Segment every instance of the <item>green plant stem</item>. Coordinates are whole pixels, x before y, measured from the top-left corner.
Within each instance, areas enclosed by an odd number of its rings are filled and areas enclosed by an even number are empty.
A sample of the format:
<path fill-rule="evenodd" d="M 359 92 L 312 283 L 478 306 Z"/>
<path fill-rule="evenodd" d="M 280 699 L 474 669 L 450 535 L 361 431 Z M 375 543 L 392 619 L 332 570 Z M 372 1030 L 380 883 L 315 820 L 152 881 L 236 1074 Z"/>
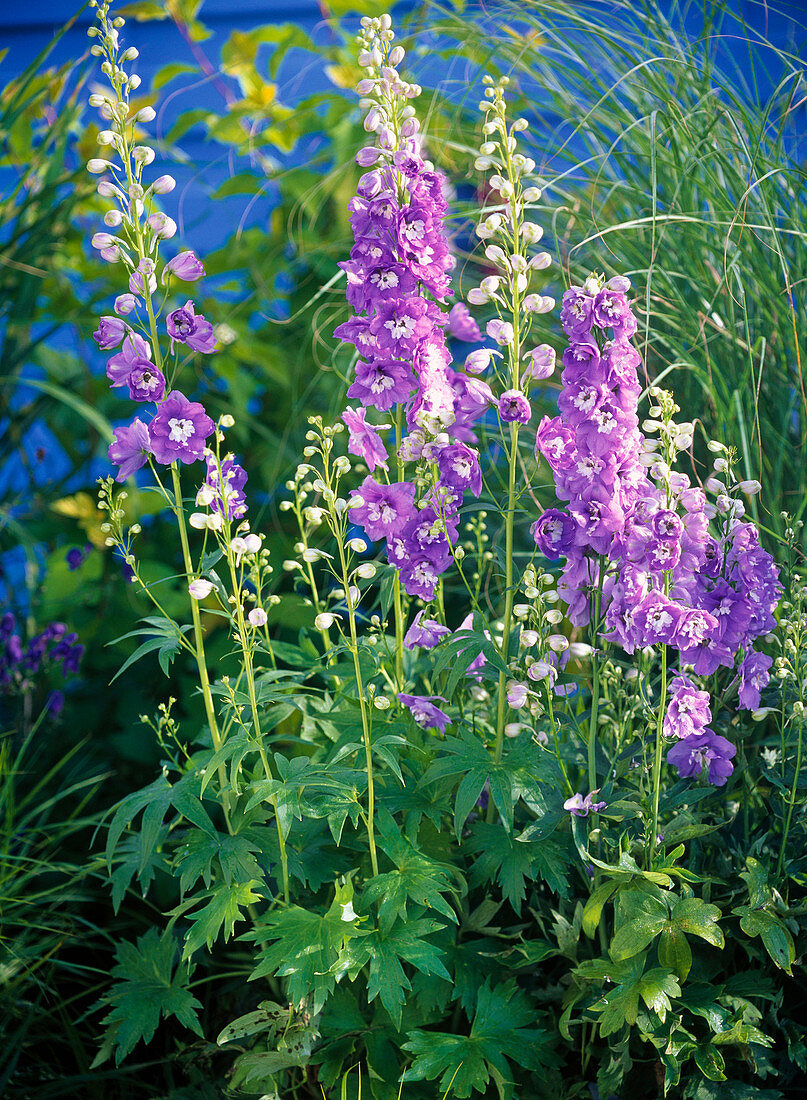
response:
<path fill-rule="evenodd" d="M 368 806 L 366 821 L 372 871 L 374 876 L 378 875 L 378 865 L 374 831 L 375 792 L 370 727 L 370 723 L 367 712 L 367 704 L 360 665 L 355 615 L 355 611 L 350 590 L 350 582 L 342 538 L 338 536 L 337 541 L 339 553 L 343 585 L 348 612 L 351 652 L 353 659 L 361 717 L 366 769 L 368 784 Z"/>
<path fill-rule="evenodd" d="M 663 740 L 663 724 L 666 713 L 667 697 L 668 655 L 666 645 L 662 645 L 661 658 L 662 663 L 659 707 L 657 721 L 653 771 L 652 831 L 648 843 L 646 858 L 649 867 L 656 844 L 658 832 L 659 806 L 661 779 Z M 670 573 L 664 572 L 664 592 L 665 596 L 669 594 L 670 584 Z"/>
<path fill-rule="evenodd" d="M 404 685 L 403 660 L 404 646 L 404 618 L 401 593 L 400 574 L 396 568 L 394 578 L 394 605 L 396 645 L 395 654 L 395 677 L 399 693 L 403 691 Z M 402 441 L 402 424 L 403 408 L 399 403 L 396 407 L 396 442 L 397 474 L 399 482 L 403 480 L 403 463 L 399 454 Z"/>
<path fill-rule="evenodd" d="M 494 761 L 497 765 L 502 758 L 507 707 L 506 689 L 507 677 L 506 667 L 508 662 L 514 598 L 513 554 L 518 428 L 517 423 L 512 423 L 510 429 L 510 446 L 507 506 L 505 521 L 505 602 L 501 656 L 504 669 L 499 673 L 497 703 L 496 737 L 494 747 Z M 492 821 L 495 811 L 494 803 L 490 799 L 487 810 L 487 822 Z"/>
<path fill-rule="evenodd" d="M 793 781 L 789 797 L 788 809 L 780 849 L 777 866 L 777 875 L 781 876 L 784 866 L 787 842 L 797 795 L 797 791 L 802 759 L 803 737 L 803 729 L 804 723 L 802 717 L 799 722 L 797 746 L 797 751 Z"/>
<path fill-rule="evenodd" d="M 243 603 L 241 597 L 241 586 L 237 577 L 231 551 L 227 555 L 233 592 L 235 599 L 236 617 L 252 716 L 254 732 L 267 781 L 273 778 L 273 774 L 263 742 L 263 736 L 260 723 L 251 647 L 244 618 Z M 281 863 L 282 885 L 284 900 L 288 906 L 290 898 L 288 860 L 284 835 L 278 812 L 278 801 L 276 795 L 272 795 L 270 799 L 275 815 Z"/>
<path fill-rule="evenodd" d="M 650 864 L 658 833 L 659 805 L 661 778 L 663 739 L 663 724 L 666 711 L 667 677 L 667 646 L 663 645 L 661 657 L 662 662 L 659 710 L 657 719 L 656 738 L 654 757 L 653 776 L 652 829 L 649 840 L 647 852 L 647 863 Z"/>

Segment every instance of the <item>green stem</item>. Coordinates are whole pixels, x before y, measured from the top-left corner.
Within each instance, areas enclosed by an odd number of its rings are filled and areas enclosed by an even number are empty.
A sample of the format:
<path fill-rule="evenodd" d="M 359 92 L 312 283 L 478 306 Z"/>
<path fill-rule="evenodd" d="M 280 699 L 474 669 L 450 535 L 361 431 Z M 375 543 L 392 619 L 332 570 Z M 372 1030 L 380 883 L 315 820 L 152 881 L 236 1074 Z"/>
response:
<path fill-rule="evenodd" d="M 501 656 L 504 668 L 499 674 L 497 704 L 496 735 L 494 750 L 494 761 L 497 765 L 501 761 L 503 750 L 505 723 L 508 705 L 506 695 L 507 674 L 506 669 L 509 656 L 510 637 L 512 626 L 514 595 L 513 556 L 514 528 L 518 427 L 516 423 L 511 423 L 507 508 L 505 521 L 505 602 Z M 492 821 L 495 813 L 494 802 L 490 799 L 487 811 L 487 822 Z"/>
<path fill-rule="evenodd" d="M 788 811 L 783 832 L 777 867 L 777 875 L 781 876 L 783 870 L 788 836 L 797 795 L 797 791 L 802 759 L 803 735 L 803 717 L 799 722 L 799 728 L 797 746 L 797 753 L 793 781 L 789 797 Z"/>
<path fill-rule="evenodd" d="M 667 645 L 662 645 L 662 662 L 660 696 L 656 733 L 656 739 L 654 757 L 653 776 L 652 828 L 647 851 L 647 861 L 649 867 L 656 844 L 658 832 L 659 806 L 662 761 L 663 739 L 663 724 L 666 711 L 667 679 Z"/>
<path fill-rule="evenodd" d="M 366 770 L 368 785 L 368 807 L 366 819 L 369 846 L 373 876 L 378 876 L 378 865 L 374 831 L 375 795 L 370 726 L 362 674 L 360 665 L 355 614 L 350 588 L 350 581 L 342 538 L 337 527 L 337 542 L 339 553 L 343 586 L 348 613 L 351 652 L 353 659 L 361 717 Z"/>
<path fill-rule="evenodd" d="M 403 691 L 404 685 L 403 660 L 404 648 L 404 621 L 403 604 L 401 590 L 400 575 L 396 568 L 394 579 L 394 605 L 396 645 L 395 656 L 395 677 L 399 693 Z M 402 427 L 403 407 L 399 403 L 396 408 L 396 442 L 397 474 L 399 483 L 403 480 L 403 463 L 400 457 L 400 450 L 402 442 Z"/>
<path fill-rule="evenodd" d="M 272 772 L 263 742 L 263 737 L 260 723 L 252 657 L 252 648 L 250 644 L 246 627 L 241 596 L 241 586 L 237 577 L 231 551 L 227 554 L 233 592 L 235 598 L 236 618 L 242 652 L 253 723 L 253 732 L 256 739 L 265 775 L 268 780 L 272 778 Z M 284 835 L 278 812 L 278 798 L 274 794 L 270 799 L 275 815 L 281 862 L 282 882 L 284 901 L 288 906 L 290 898 L 288 860 Z"/>
<path fill-rule="evenodd" d="M 649 867 L 657 842 L 661 778 L 663 741 L 663 725 L 667 707 L 667 684 L 668 662 L 667 646 L 662 644 L 661 661 L 662 659 L 661 681 L 654 756 L 653 777 L 652 831 L 649 839 L 646 856 Z M 669 593 L 671 580 L 670 572 L 664 572 L 664 593 L 666 597 Z"/>

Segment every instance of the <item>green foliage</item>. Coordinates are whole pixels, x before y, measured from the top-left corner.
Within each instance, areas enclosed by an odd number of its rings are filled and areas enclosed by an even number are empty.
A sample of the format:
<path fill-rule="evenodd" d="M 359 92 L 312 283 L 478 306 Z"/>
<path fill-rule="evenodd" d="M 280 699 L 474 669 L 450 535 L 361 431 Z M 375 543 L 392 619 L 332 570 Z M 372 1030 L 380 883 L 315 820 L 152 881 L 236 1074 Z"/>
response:
<path fill-rule="evenodd" d="M 197 1012 L 203 1006 L 188 990 L 189 970 L 178 961 L 178 943 L 170 932 L 159 933 L 152 927 L 135 944 L 121 943 L 116 952 L 117 965 L 111 971 L 117 982 L 101 999 L 111 1008 L 104 1020 L 107 1026 L 106 1039 L 93 1065 L 99 1065 L 108 1058 L 113 1050 L 117 1065 L 130 1053 L 139 1041 L 150 1042 L 162 1018 L 175 1017 L 183 1025 L 198 1034 L 202 1034 Z"/>
<path fill-rule="evenodd" d="M 441 1090 L 449 1089 L 459 1098 L 469 1097 L 475 1092 L 484 1092 L 492 1079 L 501 1100 L 514 1097 L 510 1059 L 530 1070 L 553 1064 L 546 1033 L 531 1026 L 536 1016 L 528 1001 L 516 988 L 513 982 L 493 986 L 486 982 L 479 990 L 476 1009 L 468 1037 L 416 1029 L 404 1047 L 414 1055 L 414 1062 L 406 1074 L 406 1080 L 440 1080 Z"/>

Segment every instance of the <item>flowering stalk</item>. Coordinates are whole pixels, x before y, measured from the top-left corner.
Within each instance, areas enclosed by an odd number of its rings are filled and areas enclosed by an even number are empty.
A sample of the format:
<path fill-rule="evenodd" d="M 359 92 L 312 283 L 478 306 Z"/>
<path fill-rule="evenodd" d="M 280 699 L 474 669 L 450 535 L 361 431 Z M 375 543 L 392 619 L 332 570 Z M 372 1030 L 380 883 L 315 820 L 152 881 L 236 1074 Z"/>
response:
<path fill-rule="evenodd" d="M 396 687 L 403 687 L 404 632 L 407 604 L 404 594 L 439 603 L 440 576 L 452 564 L 463 491 L 480 494 L 481 478 L 477 452 L 464 441 L 474 439 L 470 426 L 488 408 L 489 388 L 453 370 L 445 332 L 459 340 L 478 340 L 480 332 L 460 304 L 447 313 L 441 308 L 450 293 L 450 271 L 454 265 L 443 224 L 447 210 L 443 178 L 424 157 L 423 141 L 412 101 L 420 94 L 420 87 L 403 79 L 397 71 L 406 53 L 396 45 L 389 15 L 362 19 L 358 60 L 366 74 L 357 87 L 367 111 L 364 126 L 376 142 L 358 151 L 357 163 L 371 170 L 362 176 L 350 208 L 355 241 L 349 260 L 340 264 L 347 277 L 347 298 L 355 314 L 334 333 L 360 352 L 348 396 L 361 402 L 361 408 L 348 408 L 342 416 L 350 431 L 348 452 L 364 459 L 371 472 L 353 496 L 353 518 L 372 540 L 386 540 L 387 559 L 396 569 L 394 584 Z M 393 428 L 398 481 L 389 481 L 387 444 L 381 433 Z M 367 410 L 392 413 L 393 424 L 374 424 L 367 420 Z M 405 481 L 404 469 L 414 463 L 415 472 Z"/>
<path fill-rule="evenodd" d="M 548 348 L 544 367 L 534 371 L 535 353 L 527 354 L 528 362 L 522 370 L 523 347 L 532 326 L 532 314 L 550 311 L 554 304 L 552 299 L 528 293 L 530 272 L 548 267 L 550 260 L 546 252 L 530 257 L 529 250 L 542 236 L 541 228 L 525 219 L 525 206 L 541 197 L 537 187 L 524 188 L 524 178 L 534 170 L 534 162 L 518 153 L 516 134 L 527 129 L 526 119 L 518 119 L 508 127 L 504 90 L 509 82 L 506 76 L 495 86 L 491 77 L 486 77 L 486 99 L 479 105 L 485 116 L 483 127 L 485 138 L 475 165 L 479 170 L 497 169 L 487 182 L 491 191 L 500 196 L 501 203 L 482 220 L 477 233 L 484 239 L 497 241 L 486 246 L 485 255 L 500 273 L 486 278 L 468 297 L 474 305 L 493 301 L 500 319 L 489 322 L 486 331 L 506 353 L 507 359 L 503 376 L 505 388 L 498 401 L 499 423 L 508 426 L 509 443 L 504 446 L 509 464 L 505 514 L 505 598 L 501 652 L 504 667 L 499 674 L 494 752 L 496 763 L 501 759 L 507 711 L 507 665 L 509 660 L 515 590 L 514 567 L 514 525 L 516 504 L 519 428 L 530 420 L 531 408 L 527 395 L 532 379 L 552 372 L 553 356 Z"/>

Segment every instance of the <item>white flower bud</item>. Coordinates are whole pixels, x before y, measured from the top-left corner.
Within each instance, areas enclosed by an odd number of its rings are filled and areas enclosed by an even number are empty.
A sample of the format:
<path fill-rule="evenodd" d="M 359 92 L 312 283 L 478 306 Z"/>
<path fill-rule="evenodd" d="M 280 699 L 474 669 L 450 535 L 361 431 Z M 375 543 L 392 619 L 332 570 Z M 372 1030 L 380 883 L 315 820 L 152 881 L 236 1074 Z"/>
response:
<path fill-rule="evenodd" d="M 92 174 L 101 174 L 112 167 L 112 163 L 106 160 L 97 158 L 91 158 L 87 163 L 87 170 Z"/>
<path fill-rule="evenodd" d="M 749 495 L 757 495 L 761 490 L 761 485 L 759 481 L 753 480 L 746 480 L 739 482 L 739 488 L 742 493 Z"/>
<path fill-rule="evenodd" d="M 376 565 L 371 562 L 367 562 L 361 564 L 355 571 L 358 576 L 363 579 L 371 579 L 375 577 L 377 570 Z"/>
<path fill-rule="evenodd" d="M 261 608 L 254 608 L 249 612 L 248 619 L 251 625 L 256 628 L 260 628 L 265 626 L 268 620 L 267 612 Z"/>
<path fill-rule="evenodd" d="M 153 121 L 156 116 L 156 112 L 152 106 L 145 106 L 138 111 L 134 117 L 137 122 L 146 123 Z"/>
<path fill-rule="evenodd" d="M 193 599 L 198 600 L 206 598 L 216 587 L 213 583 L 205 579 L 200 578 L 191 582 L 188 587 L 189 593 Z"/>
<path fill-rule="evenodd" d="M 159 195 L 170 193 L 176 187 L 176 182 L 174 178 L 168 174 L 164 174 L 155 179 L 151 186 L 152 192 Z"/>
<path fill-rule="evenodd" d="M 153 148 L 146 146 L 135 146 L 131 151 L 132 158 L 137 164 L 148 165 L 154 161 L 155 157 L 155 152 Z"/>
<path fill-rule="evenodd" d="M 335 618 L 333 614 L 326 612 L 321 612 L 315 617 L 314 622 L 315 627 L 319 630 L 327 630 L 334 624 Z"/>

